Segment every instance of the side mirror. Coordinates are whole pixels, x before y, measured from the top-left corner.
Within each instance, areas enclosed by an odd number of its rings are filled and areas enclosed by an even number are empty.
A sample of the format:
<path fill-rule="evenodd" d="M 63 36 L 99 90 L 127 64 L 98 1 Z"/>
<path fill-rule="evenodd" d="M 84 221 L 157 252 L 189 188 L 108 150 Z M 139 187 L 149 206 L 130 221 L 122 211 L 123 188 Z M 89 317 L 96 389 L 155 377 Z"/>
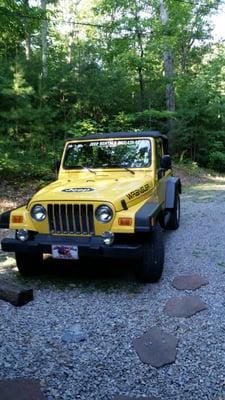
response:
<path fill-rule="evenodd" d="M 161 157 L 160 162 L 160 167 L 165 170 L 166 170 L 170 169 L 172 165 L 171 160 L 171 159 L 170 155 L 165 155 Z"/>
<path fill-rule="evenodd" d="M 60 160 L 56 160 L 54 164 L 54 172 L 55 170 L 57 174 L 58 174 L 60 167 L 61 161 Z"/>

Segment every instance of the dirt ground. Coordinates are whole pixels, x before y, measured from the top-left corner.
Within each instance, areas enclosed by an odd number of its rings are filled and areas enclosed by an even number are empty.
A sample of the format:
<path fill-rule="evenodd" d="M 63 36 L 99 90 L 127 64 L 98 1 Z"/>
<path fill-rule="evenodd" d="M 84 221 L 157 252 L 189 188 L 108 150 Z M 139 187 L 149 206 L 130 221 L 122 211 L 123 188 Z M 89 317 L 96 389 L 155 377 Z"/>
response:
<path fill-rule="evenodd" d="M 135 264 L 105 260 L 81 260 L 75 265 L 47 258 L 44 260 L 43 271 L 34 279 L 21 277 L 17 271 L 13 254 L 0 253 L 0 274 L 2 279 L 12 282 L 25 284 L 34 289 L 34 300 L 19 309 L 1 300 L 1 329 L 3 333 L 1 346 L 2 362 L 0 368 L 0 378 L 18 378 L 31 377 L 40 380 L 45 395 L 50 400 L 115 400 L 119 398 L 153 398 L 163 400 L 225 400 L 224 343 L 225 321 L 224 313 L 225 299 L 225 212 L 224 208 L 225 196 L 225 179 L 221 177 L 203 176 L 190 176 L 185 171 L 177 170 L 176 175 L 180 176 L 183 183 L 184 193 L 181 197 L 181 224 L 178 230 L 164 232 L 165 264 L 162 278 L 158 283 L 144 285 L 136 282 L 134 274 Z M 139 357 L 133 345 L 133 340 L 141 337 L 155 326 L 178 339 L 175 362 L 159 368 L 144 363 Z M 184 296 L 196 300 L 196 296 L 207 305 L 205 309 L 188 318 L 167 315 L 165 311 L 167 303 Z M 6 209 L 25 202 L 36 189 L 33 183 L 18 187 L 5 183 L 1 188 L 1 207 Z M 195 291 L 188 290 L 178 291 L 173 285 L 173 280 L 191 274 L 197 274 L 209 282 Z M 86 339 L 81 342 L 64 343 L 63 338 L 78 326 Z M 10 231 L 0 230 L 5 235 L 9 235 Z"/>

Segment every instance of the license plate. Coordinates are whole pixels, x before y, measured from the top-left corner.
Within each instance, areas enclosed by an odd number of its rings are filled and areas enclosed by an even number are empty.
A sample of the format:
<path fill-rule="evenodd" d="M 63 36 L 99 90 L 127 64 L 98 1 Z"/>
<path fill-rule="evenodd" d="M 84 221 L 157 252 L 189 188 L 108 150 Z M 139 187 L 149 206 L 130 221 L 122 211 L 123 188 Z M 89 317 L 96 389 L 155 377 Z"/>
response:
<path fill-rule="evenodd" d="M 79 259 L 78 248 L 77 246 L 71 245 L 52 245 L 52 254 L 53 258 L 60 259 Z"/>

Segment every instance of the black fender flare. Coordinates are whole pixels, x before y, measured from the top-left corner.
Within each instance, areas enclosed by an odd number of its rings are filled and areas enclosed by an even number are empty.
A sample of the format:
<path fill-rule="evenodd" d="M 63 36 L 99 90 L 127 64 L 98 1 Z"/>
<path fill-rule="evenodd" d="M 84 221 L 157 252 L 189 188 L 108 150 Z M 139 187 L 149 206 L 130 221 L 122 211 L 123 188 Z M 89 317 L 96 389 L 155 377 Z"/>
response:
<path fill-rule="evenodd" d="M 150 232 L 152 228 L 151 223 L 151 218 L 155 219 L 157 217 L 161 210 L 161 204 L 153 202 L 147 202 L 139 209 L 135 215 L 135 232 Z"/>
<path fill-rule="evenodd" d="M 1 214 L 0 215 L 0 229 L 9 229 L 10 219 L 10 215 L 12 210 L 10 210 L 5 212 Z"/>
<path fill-rule="evenodd" d="M 177 191 L 180 195 L 182 190 L 180 178 L 176 177 L 171 177 L 166 181 L 165 200 L 165 208 L 166 210 L 170 210 L 174 208 L 175 200 Z"/>
<path fill-rule="evenodd" d="M 0 215 L 0 229 L 10 229 L 10 218 L 11 212 L 16 210 L 24 206 L 25 205 L 21 205 L 21 206 L 15 208 L 7 211 L 1 214 Z"/>

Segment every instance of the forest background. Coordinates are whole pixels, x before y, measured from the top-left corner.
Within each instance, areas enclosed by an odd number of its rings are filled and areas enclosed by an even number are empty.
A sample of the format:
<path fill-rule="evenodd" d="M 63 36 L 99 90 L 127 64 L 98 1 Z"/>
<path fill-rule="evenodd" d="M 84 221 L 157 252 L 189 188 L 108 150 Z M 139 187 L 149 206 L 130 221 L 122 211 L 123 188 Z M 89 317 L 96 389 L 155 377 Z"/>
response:
<path fill-rule="evenodd" d="M 42 0 L 0 0 L 0 175 L 2 179 L 41 178 L 48 176 L 55 159 L 61 155 L 64 139 L 88 133 L 135 130 L 158 130 L 169 134 L 172 154 L 179 160 L 214 169 L 221 172 L 225 172 L 225 43 L 213 40 L 209 16 L 215 12 L 221 4 L 220 0 Z"/>

